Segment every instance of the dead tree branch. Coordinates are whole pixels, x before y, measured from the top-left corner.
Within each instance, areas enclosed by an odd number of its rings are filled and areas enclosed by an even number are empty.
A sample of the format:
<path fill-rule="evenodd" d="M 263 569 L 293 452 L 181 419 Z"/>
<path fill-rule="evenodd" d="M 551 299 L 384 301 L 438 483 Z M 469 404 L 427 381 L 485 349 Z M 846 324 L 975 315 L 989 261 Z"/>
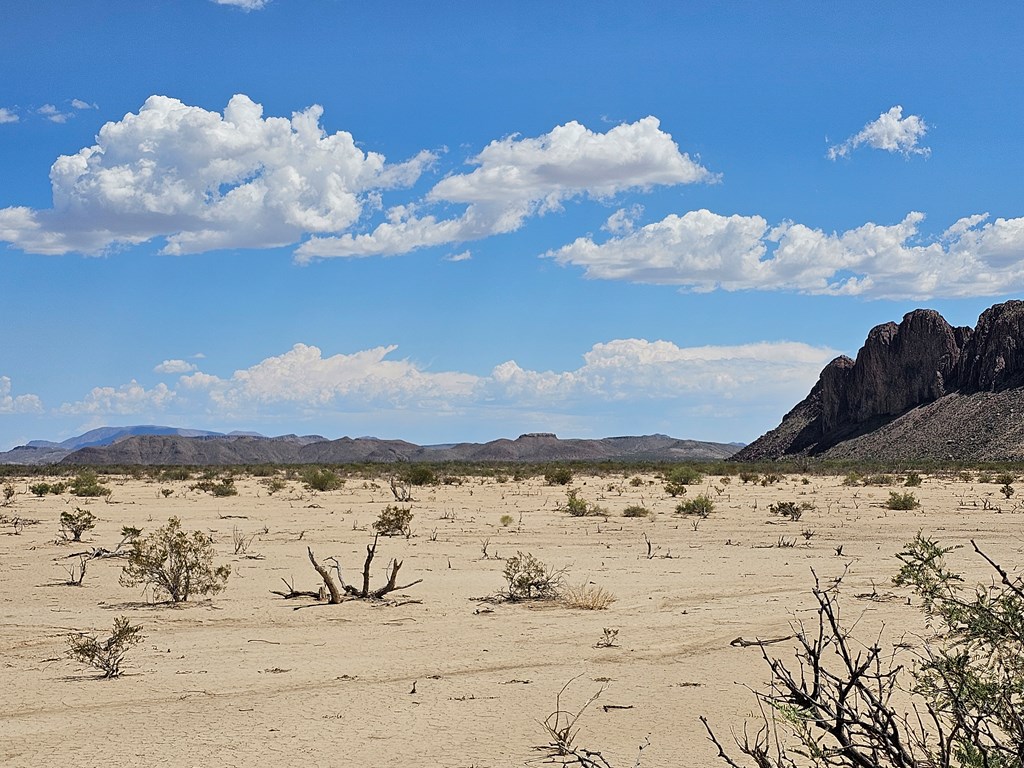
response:
<path fill-rule="evenodd" d="M 346 600 L 346 595 L 354 599 L 365 599 L 374 600 L 381 599 L 391 592 L 407 589 L 422 582 L 422 578 L 403 585 L 397 585 L 397 577 L 403 561 L 392 560 L 387 569 L 388 577 L 384 585 L 376 589 L 370 589 L 371 565 L 376 553 L 379 536 L 375 535 L 373 542 L 367 546 L 367 553 L 363 567 L 361 588 L 344 582 L 340 565 L 335 561 L 334 567 L 337 577 L 326 567 L 318 562 L 311 547 L 307 547 L 307 554 L 312 565 L 322 580 L 324 585 L 318 592 L 296 590 L 292 584 L 285 580 L 288 591 L 270 590 L 286 599 L 301 597 L 310 597 L 333 604 L 338 604 Z"/>

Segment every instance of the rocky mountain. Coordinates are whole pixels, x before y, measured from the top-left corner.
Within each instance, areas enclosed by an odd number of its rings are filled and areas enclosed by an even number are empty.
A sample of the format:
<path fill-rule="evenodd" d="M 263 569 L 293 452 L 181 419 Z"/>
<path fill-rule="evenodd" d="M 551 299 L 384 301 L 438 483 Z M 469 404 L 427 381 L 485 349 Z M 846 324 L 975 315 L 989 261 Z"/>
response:
<path fill-rule="evenodd" d="M 854 361 L 844 355 L 827 364 L 811 392 L 784 417 L 780 425 L 735 454 L 735 460 L 752 461 L 797 456 L 883 460 L 948 459 L 981 460 L 1024 460 L 1024 319 L 1024 301 L 1011 301 L 988 308 L 980 317 L 975 328 L 950 326 L 936 311 L 921 309 L 907 314 L 899 324 L 889 322 L 872 329 Z"/>
<path fill-rule="evenodd" d="M 84 448 L 64 456 L 60 463 L 82 465 L 130 465 L 137 464 L 176 465 L 303 464 L 385 463 L 402 462 L 480 462 L 619 461 L 672 461 L 725 459 L 737 451 L 738 445 L 681 440 L 661 435 L 637 437 L 617 437 L 594 440 L 562 440 L 549 433 L 532 433 L 513 440 L 502 439 L 482 444 L 466 443 L 423 447 L 406 441 L 345 437 L 335 440 L 288 435 L 283 437 L 225 436 L 185 437 L 174 435 L 146 435 L 125 437 L 107 446 Z"/>

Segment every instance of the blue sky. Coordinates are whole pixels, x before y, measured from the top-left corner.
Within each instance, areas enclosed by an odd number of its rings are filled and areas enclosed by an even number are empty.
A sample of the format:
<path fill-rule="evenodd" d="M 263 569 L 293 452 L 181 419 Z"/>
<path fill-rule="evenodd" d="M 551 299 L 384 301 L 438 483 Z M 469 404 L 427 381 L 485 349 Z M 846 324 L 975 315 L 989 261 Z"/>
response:
<path fill-rule="evenodd" d="M 777 424 L 835 354 L 855 354 L 870 327 L 922 306 L 937 308 L 955 325 L 973 324 L 986 306 L 1019 295 L 1024 281 L 1024 144 L 1021 140 L 1024 11 L 1013 4 L 478 2 L 358 2 L 350 0 L 9 1 L 0 8 L 0 260 L 0 450 L 35 438 L 60 439 L 99 425 L 157 423 L 208 429 L 396 437 L 418 442 L 481 441 L 542 429 L 573 438 L 652 433 L 721 441 L 748 441 Z"/>

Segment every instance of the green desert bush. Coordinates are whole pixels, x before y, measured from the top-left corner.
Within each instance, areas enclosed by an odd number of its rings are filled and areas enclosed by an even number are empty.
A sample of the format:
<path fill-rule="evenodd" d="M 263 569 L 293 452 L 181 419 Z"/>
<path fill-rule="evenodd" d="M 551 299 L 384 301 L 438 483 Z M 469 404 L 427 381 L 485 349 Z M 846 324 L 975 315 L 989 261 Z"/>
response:
<path fill-rule="evenodd" d="M 170 467 L 162 470 L 159 478 L 165 481 L 183 481 L 191 479 L 191 473 L 187 468 L 181 467 Z"/>
<path fill-rule="evenodd" d="M 103 672 L 103 678 L 114 678 L 120 676 L 122 663 L 129 650 L 144 639 L 141 626 L 132 625 L 126 617 L 122 616 L 115 619 L 111 636 L 101 640 L 97 636 L 84 633 L 72 633 L 67 636 L 67 655 L 72 659 Z"/>
<path fill-rule="evenodd" d="M 411 522 L 413 515 L 410 507 L 401 507 L 394 505 L 388 505 L 379 514 L 377 520 L 371 525 L 380 535 L 389 536 L 409 536 L 411 532 Z"/>
<path fill-rule="evenodd" d="M 321 492 L 328 492 L 341 488 L 344 484 L 344 479 L 331 469 L 316 467 L 308 467 L 303 470 L 302 475 L 302 481 L 307 490 Z"/>
<path fill-rule="evenodd" d="M 419 486 L 436 485 L 438 481 L 436 474 L 431 467 L 424 465 L 413 465 L 406 470 L 403 474 L 404 480 L 413 486 Z"/>
<path fill-rule="evenodd" d="M 892 510 L 910 510 L 915 509 L 920 506 L 920 503 L 912 492 L 900 493 L 895 491 L 891 491 L 888 499 L 885 504 L 886 508 Z"/>
<path fill-rule="evenodd" d="M 262 478 L 259 482 L 261 486 L 264 487 L 268 495 L 271 496 L 275 493 L 284 489 L 287 487 L 286 482 L 280 478 L 275 476 Z"/>
<path fill-rule="evenodd" d="M 601 516 L 606 514 L 606 510 L 599 506 L 588 501 L 581 496 L 578 489 L 572 488 L 567 490 L 567 498 L 564 504 L 560 506 L 561 510 L 566 512 L 571 516 L 575 517 L 596 516 Z"/>
<path fill-rule="evenodd" d="M 686 494 L 686 486 L 698 484 L 703 480 L 704 475 L 694 467 L 687 465 L 681 465 L 673 468 L 665 474 L 665 492 L 670 496 L 674 497 Z"/>
<path fill-rule="evenodd" d="M 676 513 L 687 515 L 696 515 L 702 518 L 707 518 L 714 509 L 714 503 L 712 499 L 703 493 L 694 498 L 679 503 L 676 508 Z"/>
<path fill-rule="evenodd" d="M 554 571 L 529 553 L 518 551 L 516 555 L 506 560 L 503 574 L 507 584 L 507 597 L 512 601 L 535 599 L 551 599 L 557 596 L 565 571 Z"/>
<path fill-rule="evenodd" d="M 38 482 L 29 486 L 29 491 L 38 497 L 43 497 L 50 493 L 51 489 L 51 485 L 46 482 Z"/>
<path fill-rule="evenodd" d="M 198 481 L 189 486 L 190 490 L 207 492 L 216 497 L 227 497 L 237 495 L 238 491 L 234 484 L 234 478 L 228 477 L 218 481 L 211 478 L 205 478 Z"/>
<path fill-rule="evenodd" d="M 81 470 L 71 482 L 70 487 L 71 492 L 74 496 L 81 497 L 108 497 L 111 493 L 111 489 L 101 484 L 95 471 L 91 470 Z"/>
<path fill-rule="evenodd" d="M 76 506 L 73 511 L 63 511 L 59 518 L 61 533 L 65 540 L 77 542 L 81 540 L 82 535 L 95 527 L 95 517 L 91 511 Z"/>
<path fill-rule="evenodd" d="M 863 485 L 868 486 L 889 486 L 894 483 L 894 479 L 892 475 L 886 474 L 876 474 L 867 476 L 863 480 Z"/>
<path fill-rule="evenodd" d="M 651 513 L 647 508 L 641 505 L 630 505 L 623 510 L 623 516 L 629 518 L 645 518 L 650 517 Z"/>
<path fill-rule="evenodd" d="M 158 596 L 165 595 L 175 603 L 186 601 L 194 595 L 215 594 L 223 589 L 230 573 L 230 565 L 213 566 L 214 550 L 212 539 L 201 531 L 184 532 L 180 520 L 172 516 L 166 525 L 147 535 L 136 537 L 132 542 L 120 579 L 122 586 L 132 587 L 140 585 L 151 587 Z"/>
<path fill-rule="evenodd" d="M 571 468 L 563 466 L 554 466 L 545 470 L 544 474 L 545 482 L 549 485 L 567 485 L 572 481 L 573 475 Z"/>
<path fill-rule="evenodd" d="M 906 476 L 904 482 L 904 487 L 920 487 L 922 484 L 922 479 L 919 473 L 915 472 L 909 472 Z"/>
<path fill-rule="evenodd" d="M 777 502 L 769 506 L 769 511 L 774 514 L 777 514 L 790 520 L 796 522 L 800 520 L 803 513 L 814 509 L 814 505 L 808 502 L 798 503 L 790 501 Z"/>
<path fill-rule="evenodd" d="M 511 525 L 516 520 L 513 516 L 509 514 L 503 514 L 500 518 L 500 523 L 503 527 L 507 527 Z"/>

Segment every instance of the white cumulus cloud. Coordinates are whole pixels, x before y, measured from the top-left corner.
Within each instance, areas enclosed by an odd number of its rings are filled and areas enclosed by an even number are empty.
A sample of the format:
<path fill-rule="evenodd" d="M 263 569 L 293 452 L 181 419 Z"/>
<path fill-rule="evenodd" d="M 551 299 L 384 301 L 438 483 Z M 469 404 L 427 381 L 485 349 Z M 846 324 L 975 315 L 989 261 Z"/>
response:
<path fill-rule="evenodd" d="M 236 371 L 228 380 L 200 372 L 180 378 L 182 388 L 195 394 L 205 393 L 216 406 L 233 412 L 250 409 L 268 403 L 289 404 L 303 408 L 321 407 L 332 403 L 389 404 L 396 406 L 425 405 L 467 396 L 476 384 L 476 376 L 454 372 L 430 373 L 409 360 L 393 360 L 388 358 L 396 346 L 382 346 L 350 354 L 339 354 L 324 358 L 319 348 L 299 343 L 285 354 L 267 358 L 249 368 Z"/>
<path fill-rule="evenodd" d="M 428 246 L 470 241 L 518 230 L 528 218 L 560 209 L 564 203 L 578 197 L 607 198 L 627 190 L 646 190 L 655 186 L 717 181 L 718 177 L 681 150 L 669 134 L 663 131 L 656 117 L 647 117 L 636 122 L 616 126 L 604 133 L 597 133 L 574 121 L 557 127 L 537 138 L 509 137 L 493 142 L 469 162 L 477 167 L 469 173 L 452 174 L 436 184 L 420 205 L 395 207 L 389 211 L 388 220 L 369 233 L 312 238 L 297 249 L 299 261 L 339 256 L 393 255 Z M 466 204 L 466 211 L 456 218 L 442 219 L 420 212 L 428 204 Z"/>
<path fill-rule="evenodd" d="M 154 367 L 154 372 L 164 374 L 183 374 L 193 372 L 197 370 L 197 366 L 180 359 L 170 359 L 165 361 Z"/>
<path fill-rule="evenodd" d="M 0 375 L 0 414 L 31 413 L 43 413 L 43 407 L 41 399 L 35 394 L 12 395 L 12 381 L 10 377 Z"/>
<path fill-rule="evenodd" d="M 765 342 L 728 346 L 680 347 L 671 342 L 640 339 L 622 339 L 594 345 L 585 355 L 582 367 L 561 372 L 523 370 L 514 360 L 498 365 L 484 384 L 491 396 L 532 405 L 579 402 L 580 398 L 615 402 L 645 399 L 695 401 L 750 400 L 782 392 L 791 395 L 808 389 L 824 365 L 836 355 L 835 350 L 794 342 Z"/>
<path fill-rule="evenodd" d="M 856 149 L 865 145 L 872 148 L 908 156 L 913 154 L 927 156 L 932 152 L 928 147 L 919 145 L 919 141 L 924 137 L 928 129 L 928 125 L 920 116 L 914 115 L 902 116 L 902 106 L 896 105 L 875 120 L 865 125 L 863 129 L 843 142 L 829 147 L 827 156 L 832 160 L 847 156 Z"/>
<path fill-rule="evenodd" d="M 19 122 L 20 118 L 16 112 L 8 108 L 0 107 L 0 124 L 14 123 Z"/>
<path fill-rule="evenodd" d="M 73 251 L 96 254 L 120 244 L 135 244 L 165 236 L 164 253 L 181 254 L 221 248 L 272 247 L 295 243 L 306 233 L 342 232 L 359 220 L 365 204 L 381 189 L 411 185 L 436 156 L 424 151 L 406 163 L 390 166 L 380 154 L 362 152 L 348 132 L 326 133 L 320 124 L 322 108 L 315 105 L 288 118 L 264 117 L 262 107 L 243 95 L 235 95 L 221 114 L 161 96 L 151 96 L 139 111 L 102 126 L 95 145 L 57 159 L 50 172 L 54 208 L 40 211 L 18 206 L 0 209 L 0 238 L 27 252 L 53 254 Z"/>
<path fill-rule="evenodd" d="M 990 220 L 988 213 L 961 218 L 933 242 L 919 242 L 919 226 L 925 215 L 913 211 L 895 225 L 866 224 L 841 233 L 829 233 L 790 221 L 771 226 L 762 216 L 723 216 L 704 209 L 668 217 L 599 244 L 588 236 L 544 255 L 564 264 L 582 267 L 588 277 L 641 283 L 675 285 L 694 291 L 785 290 L 824 295 L 858 295 L 870 298 L 917 299 L 997 295 L 1024 289 L 1024 218 Z"/>
<path fill-rule="evenodd" d="M 52 104 L 45 104 L 36 110 L 37 112 L 48 120 L 55 123 L 62 124 L 66 122 L 73 114 L 62 111 Z"/>
<path fill-rule="evenodd" d="M 80 401 L 62 404 L 60 413 L 79 414 L 115 414 L 120 415 L 143 414 L 165 410 L 175 399 L 176 393 L 165 384 L 161 383 L 148 390 L 137 381 L 133 380 L 127 384 L 117 387 L 95 387 Z"/>
<path fill-rule="evenodd" d="M 736 403 L 769 403 L 780 408 L 806 393 L 823 366 L 836 355 L 835 350 L 794 342 L 760 342 L 729 346 L 682 347 L 665 340 L 619 339 L 593 345 L 578 366 L 559 371 L 530 370 L 509 359 L 483 375 L 459 371 L 431 371 L 413 361 L 395 357 L 396 346 L 390 345 L 326 357 L 318 347 L 302 344 L 224 377 L 198 371 L 181 376 L 172 388 L 162 384 L 148 390 L 135 380 L 119 388 L 97 387 L 79 402 L 65 404 L 60 410 L 65 413 L 112 414 L 147 414 L 174 409 L 176 413 L 204 413 L 246 422 L 292 417 L 326 419 L 332 414 L 405 414 L 417 420 L 440 418 L 440 414 L 519 414 L 520 421 L 607 408 L 665 407 L 715 412 Z"/>

